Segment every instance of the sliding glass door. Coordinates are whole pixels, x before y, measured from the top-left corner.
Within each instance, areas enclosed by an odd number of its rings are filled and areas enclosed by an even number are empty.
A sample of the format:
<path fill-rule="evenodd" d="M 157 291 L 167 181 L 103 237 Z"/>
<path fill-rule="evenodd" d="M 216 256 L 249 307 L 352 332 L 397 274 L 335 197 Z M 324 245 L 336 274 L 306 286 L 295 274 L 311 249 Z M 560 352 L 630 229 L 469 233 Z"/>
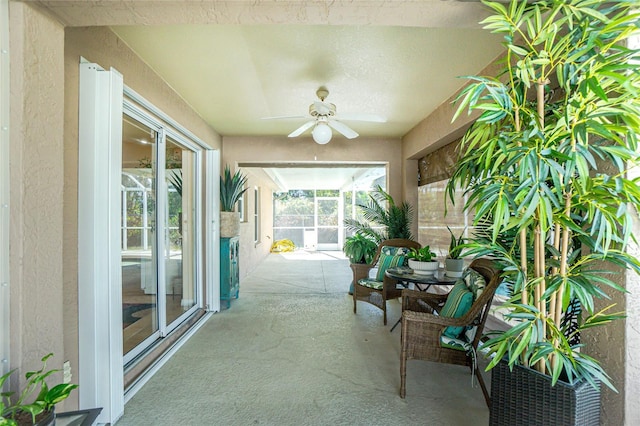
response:
<path fill-rule="evenodd" d="M 144 124 L 130 117 L 124 116 L 123 124 L 122 205 L 122 300 L 123 328 L 123 347 L 125 355 L 149 338 L 157 337 L 159 332 L 158 313 L 157 273 L 156 214 L 157 198 L 156 171 L 157 132 Z"/>
<path fill-rule="evenodd" d="M 165 336 L 193 311 L 198 306 L 198 292 L 196 272 L 197 235 L 198 154 L 175 135 L 138 111 L 125 109 L 123 120 L 122 165 L 122 287 L 123 351 L 125 364 L 132 360 L 159 339 Z"/>
<path fill-rule="evenodd" d="M 194 306 L 196 302 L 195 271 L 195 201 L 195 152 L 183 147 L 176 141 L 167 136 L 166 145 L 166 167 L 165 177 L 168 190 L 166 239 L 164 260 L 165 264 L 165 285 L 167 296 L 165 307 L 166 322 L 169 324 L 179 318 L 185 311 Z"/>

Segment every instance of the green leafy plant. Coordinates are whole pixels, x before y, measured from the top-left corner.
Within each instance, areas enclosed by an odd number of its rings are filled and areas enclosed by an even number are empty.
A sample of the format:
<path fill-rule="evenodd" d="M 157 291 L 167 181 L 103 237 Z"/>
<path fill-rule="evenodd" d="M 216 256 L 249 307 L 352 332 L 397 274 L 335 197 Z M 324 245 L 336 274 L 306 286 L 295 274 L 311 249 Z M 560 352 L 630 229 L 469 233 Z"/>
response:
<path fill-rule="evenodd" d="M 168 178 L 167 179 L 173 186 L 176 190 L 176 191 L 182 198 L 182 182 L 183 184 L 182 175 L 182 171 L 181 169 L 177 169 L 174 171 L 167 171 Z"/>
<path fill-rule="evenodd" d="M 464 246 L 465 241 L 464 236 L 464 230 L 462 233 L 457 239 L 453 232 L 447 225 L 447 228 L 450 234 L 450 242 L 447 257 L 451 259 L 460 259 Z"/>
<path fill-rule="evenodd" d="M 357 233 L 352 236 L 345 239 L 343 250 L 346 256 L 349 257 L 351 263 L 362 264 L 368 264 L 372 261 L 377 249 L 377 243 L 370 238 L 370 237 Z"/>
<path fill-rule="evenodd" d="M 378 185 L 369 195 L 369 201 L 365 204 L 358 203 L 357 205 L 363 216 L 364 222 L 353 218 L 344 219 L 344 225 L 347 230 L 369 237 L 379 244 L 382 240 L 397 238 L 413 240 L 413 238 L 410 227 L 413 216 L 413 209 L 411 205 L 405 202 L 398 205 L 394 202 L 393 198 Z M 376 226 L 382 229 L 375 229 L 374 225 L 378 225 Z"/>
<path fill-rule="evenodd" d="M 243 175 L 239 169 L 233 176 L 228 165 L 225 168 L 223 176 L 220 179 L 220 191 L 221 211 L 226 212 L 233 212 L 236 204 L 240 199 L 247 189 L 245 186 L 247 181 L 247 176 Z"/>
<path fill-rule="evenodd" d="M 431 248 L 427 245 L 419 249 L 411 248 L 409 252 L 406 257 L 410 259 L 413 259 L 417 261 L 424 262 L 430 262 L 435 261 L 437 254 L 429 249 Z"/>
<path fill-rule="evenodd" d="M 59 384 L 51 388 L 47 386 L 46 379 L 53 374 L 59 371 L 55 369 L 51 370 L 46 370 L 47 360 L 53 356 L 53 353 L 49 353 L 41 359 L 43 364 L 40 370 L 27 372 L 25 376 L 27 382 L 25 387 L 15 402 L 11 403 L 11 398 L 15 392 L 4 392 L 1 394 L 0 407 L 0 425 L 5 426 L 18 426 L 17 417 L 24 413 L 30 415 L 32 423 L 35 423 L 37 415 L 41 413 L 51 411 L 57 403 L 61 402 L 69 396 L 72 390 L 79 386 L 75 384 Z M 0 388 L 1 388 L 15 370 L 13 370 L 0 377 Z M 35 392 L 37 392 L 36 396 L 32 399 Z"/>
<path fill-rule="evenodd" d="M 611 312 L 613 306 L 596 310 L 596 299 L 608 298 L 604 288 L 626 291 L 608 277 L 613 266 L 640 271 L 640 262 L 626 250 L 632 232 L 632 216 L 640 207 L 640 189 L 637 178 L 629 178 L 628 170 L 638 164 L 638 136 L 640 132 L 640 51 L 627 47 L 627 39 L 638 31 L 639 14 L 636 1 L 603 2 L 594 0 L 554 0 L 543 2 L 512 1 L 507 5 L 496 2 L 484 2 L 494 13 L 482 22 L 490 31 L 503 35 L 507 52 L 500 78 L 474 76 L 457 98 L 458 108 L 453 119 L 465 111 L 480 113 L 478 118 L 462 138 L 459 160 L 447 188 L 451 201 L 456 187 L 467 188 L 468 200 L 465 208 L 476 212 L 476 223 L 488 219 L 487 239 L 474 242 L 468 254 L 493 256 L 505 266 L 506 279 L 513 284 L 514 297 L 507 306 L 516 325 L 505 332 L 497 333 L 484 345 L 494 357 L 489 364 L 490 369 L 505 357 L 511 367 L 516 364 L 534 368 L 552 377 L 553 385 L 562 376 L 571 384 L 582 378 L 594 385 L 599 380 L 613 388 L 602 366 L 575 343 L 582 329 L 605 325 L 624 316 L 622 312 Z M 583 312 L 572 321 L 564 321 L 576 300 Z M 503 234 L 517 234 L 515 239 L 503 238 Z"/>

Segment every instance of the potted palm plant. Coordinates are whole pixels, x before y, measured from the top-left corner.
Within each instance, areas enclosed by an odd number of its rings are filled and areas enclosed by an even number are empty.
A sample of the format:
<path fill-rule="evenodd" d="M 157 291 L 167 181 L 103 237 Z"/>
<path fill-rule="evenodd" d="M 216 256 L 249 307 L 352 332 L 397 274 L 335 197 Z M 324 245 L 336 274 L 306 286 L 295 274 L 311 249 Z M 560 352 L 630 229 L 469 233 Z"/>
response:
<path fill-rule="evenodd" d="M 46 370 L 47 360 L 52 357 L 54 353 L 49 353 L 41 359 L 43 364 L 41 370 L 26 372 L 26 384 L 23 390 L 16 398 L 12 400 L 14 392 L 2 393 L 0 401 L 0 425 L 5 426 L 35 425 L 46 426 L 55 424 L 55 405 L 66 399 L 78 385 L 61 383 L 49 388 L 46 379 L 60 370 Z M 0 377 L 0 388 L 2 388 L 15 369 Z"/>
<path fill-rule="evenodd" d="M 346 229 L 355 233 L 370 238 L 376 242 L 377 244 L 384 240 L 398 238 L 412 240 L 411 225 L 413 214 L 412 206 L 406 202 L 401 203 L 400 205 L 396 204 L 393 198 L 378 185 L 369 195 L 369 201 L 365 204 L 358 203 L 357 205 L 362 213 L 364 220 L 360 220 L 353 218 L 344 219 L 344 224 Z"/>
<path fill-rule="evenodd" d="M 632 227 L 632 211 L 640 209 L 640 188 L 636 179 L 629 178 L 629 168 L 638 164 L 638 136 L 640 132 L 640 74 L 638 70 L 639 51 L 626 45 L 630 36 L 638 32 L 637 2 L 604 2 L 593 0 L 554 0 L 543 2 L 511 1 L 509 5 L 484 1 L 493 13 L 482 22 L 487 30 L 504 35 L 506 54 L 500 78 L 471 76 L 471 82 L 460 94 L 455 118 L 465 111 L 480 113 L 462 140 L 459 159 L 447 189 L 452 201 L 455 188 L 465 188 L 469 196 L 465 209 L 476 211 L 475 222 L 488 221 L 490 239 L 472 243 L 469 254 L 493 256 L 505 266 L 505 278 L 512 286 L 514 296 L 507 305 L 515 325 L 504 332 L 494 334 L 484 346 L 493 357 L 487 368 L 493 368 L 491 424 L 523 424 L 534 420 L 522 417 L 527 413 L 540 419 L 557 418 L 560 424 L 599 424 L 599 383 L 614 388 L 607 373 L 579 340 L 580 331 L 609 323 L 624 316 L 614 308 L 596 309 L 598 299 L 605 299 L 607 291 L 625 291 L 611 279 L 611 271 L 629 269 L 640 272 L 640 262 L 626 250 Z M 581 395 L 597 402 L 593 405 L 565 404 L 559 400 L 566 388 L 574 398 Z M 523 389 L 545 388 L 541 394 L 512 399 L 506 393 L 517 394 L 518 385 Z M 504 246 L 503 233 L 516 232 L 513 246 Z M 556 410 L 549 417 L 541 411 L 546 409 Z M 526 411 L 519 403 L 533 404 Z"/>
<path fill-rule="evenodd" d="M 220 178 L 220 204 L 221 208 L 220 221 L 220 234 L 222 238 L 227 238 L 239 235 L 239 226 L 240 218 L 237 212 L 235 212 L 235 206 L 247 189 L 245 186 L 247 181 L 247 176 L 242 174 L 239 169 L 232 176 L 229 166 L 227 165 L 222 176 Z"/>
<path fill-rule="evenodd" d="M 357 206 L 363 214 L 363 220 L 349 218 L 344 220 L 345 229 L 354 232 L 354 237 L 369 239 L 375 243 L 369 261 L 374 257 L 378 244 L 384 240 L 399 238 L 412 240 L 411 225 L 413 214 L 412 206 L 405 202 L 398 205 L 391 196 L 378 185 L 369 194 L 368 202 L 364 204 L 358 202 Z M 361 263 L 357 262 L 351 262 L 351 267 L 354 272 L 362 268 Z M 349 294 L 353 294 L 353 281 L 350 287 Z M 347 238 L 344 248 L 348 250 L 347 243 L 352 244 Z M 362 240 L 357 240 L 357 245 L 365 242 Z M 346 256 L 350 255 L 345 251 Z"/>
<path fill-rule="evenodd" d="M 464 240 L 464 230 L 459 237 L 456 237 L 451 229 L 447 227 L 450 234 L 450 243 L 447 256 L 445 260 L 445 274 L 450 277 L 461 277 L 464 269 L 464 258 L 463 260 L 462 255 Z"/>

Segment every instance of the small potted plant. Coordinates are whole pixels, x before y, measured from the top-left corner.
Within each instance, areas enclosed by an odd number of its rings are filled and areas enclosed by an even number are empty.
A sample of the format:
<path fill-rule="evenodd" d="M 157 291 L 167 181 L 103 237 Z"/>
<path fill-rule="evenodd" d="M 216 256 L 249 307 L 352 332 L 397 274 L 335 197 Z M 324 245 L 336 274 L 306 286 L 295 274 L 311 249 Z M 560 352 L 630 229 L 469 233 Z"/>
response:
<path fill-rule="evenodd" d="M 247 189 L 245 186 L 247 181 L 247 176 L 242 174 L 240 170 L 236 171 L 233 176 L 228 165 L 227 165 L 220 179 L 220 204 L 221 208 L 220 221 L 220 236 L 224 238 L 233 237 L 239 235 L 239 225 L 240 219 L 238 213 L 235 212 L 235 206 Z"/>
<path fill-rule="evenodd" d="M 47 360 L 52 357 L 54 353 L 49 353 L 41 359 L 43 363 L 41 370 L 27 372 L 25 376 L 27 381 L 25 387 L 13 404 L 11 398 L 15 392 L 2 392 L 0 402 L 0 425 L 5 426 L 36 425 L 55 425 L 55 405 L 68 397 L 73 389 L 79 385 L 62 383 L 49 388 L 46 382 L 47 378 L 60 370 L 46 370 Z M 13 370 L 0 377 L 0 388 L 1 388 L 15 370 Z M 36 397 L 32 395 L 37 391 Z"/>
<path fill-rule="evenodd" d="M 438 268 L 439 263 L 436 259 L 436 253 L 432 251 L 428 245 L 418 249 L 412 249 L 407 255 L 409 267 L 417 274 L 428 275 L 433 275 Z"/>
<path fill-rule="evenodd" d="M 461 277 L 464 267 L 464 259 L 461 259 L 464 241 L 464 230 L 458 238 L 456 237 L 451 229 L 447 227 L 450 234 L 450 242 L 448 254 L 445 260 L 445 274 L 450 277 Z"/>
<path fill-rule="evenodd" d="M 371 263 L 376 252 L 378 244 L 373 238 L 365 234 L 358 232 L 356 232 L 353 236 L 346 238 L 343 248 L 344 254 L 349 258 L 352 270 L 356 271 L 360 266 L 358 265 L 367 265 Z M 354 284 L 352 280 L 349 290 L 349 294 L 353 294 Z"/>

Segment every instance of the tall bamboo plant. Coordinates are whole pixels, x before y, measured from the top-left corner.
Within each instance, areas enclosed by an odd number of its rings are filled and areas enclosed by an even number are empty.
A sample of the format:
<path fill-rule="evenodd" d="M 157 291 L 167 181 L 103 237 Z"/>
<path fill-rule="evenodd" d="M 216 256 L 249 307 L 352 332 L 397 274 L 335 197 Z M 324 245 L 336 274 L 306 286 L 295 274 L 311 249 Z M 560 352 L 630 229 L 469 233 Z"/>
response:
<path fill-rule="evenodd" d="M 605 287 L 625 291 L 609 277 L 610 264 L 640 272 L 640 262 L 626 251 L 640 203 L 639 181 L 629 176 L 629 169 L 638 163 L 638 136 L 640 132 L 640 52 L 628 47 L 628 41 L 640 28 L 636 1 L 569 0 L 538 2 L 512 1 L 508 4 L 482 1 L 493 13 L 482 22 L 487 30 L 503 35 L 506 51 L 503 72 L 498 78 L 470 77 L 470 84 L 460 93 L 455 118 L 465 112 L 478 112 L 479 116 L 461 141 L 460 158 L 447 189 L 452 202 L 456 187 L 466 188 L 469 197 L 465 208 L 476 212 L 476 222 L 489 220 L 489 238 L 474 245 L 473 254 L 495 256 L 505 267 L 506 278 L 513 284 L 514 296 L 508 304 L 516 325 L 507 331 L 493 336 L 485 345 L 494 356 L 489 365 L 490 369 L 506 356 L 510 366 L 525 365 L 552 376 L 553 385 L 562 376 L 570 382 L 585 379 L 594 384 L 596 379 L 614 388 L 599 362 L 581 351 L 575 338 L 582 329 L 606 324 L 624 315 L 612 306 L 597 312 L 594 299 L 606 298 Z M 563 320 L 577 301 L 583 311 L 571 327 Z M 518 235 L 511 245 L 504 246 L 505 234 Z"/>

